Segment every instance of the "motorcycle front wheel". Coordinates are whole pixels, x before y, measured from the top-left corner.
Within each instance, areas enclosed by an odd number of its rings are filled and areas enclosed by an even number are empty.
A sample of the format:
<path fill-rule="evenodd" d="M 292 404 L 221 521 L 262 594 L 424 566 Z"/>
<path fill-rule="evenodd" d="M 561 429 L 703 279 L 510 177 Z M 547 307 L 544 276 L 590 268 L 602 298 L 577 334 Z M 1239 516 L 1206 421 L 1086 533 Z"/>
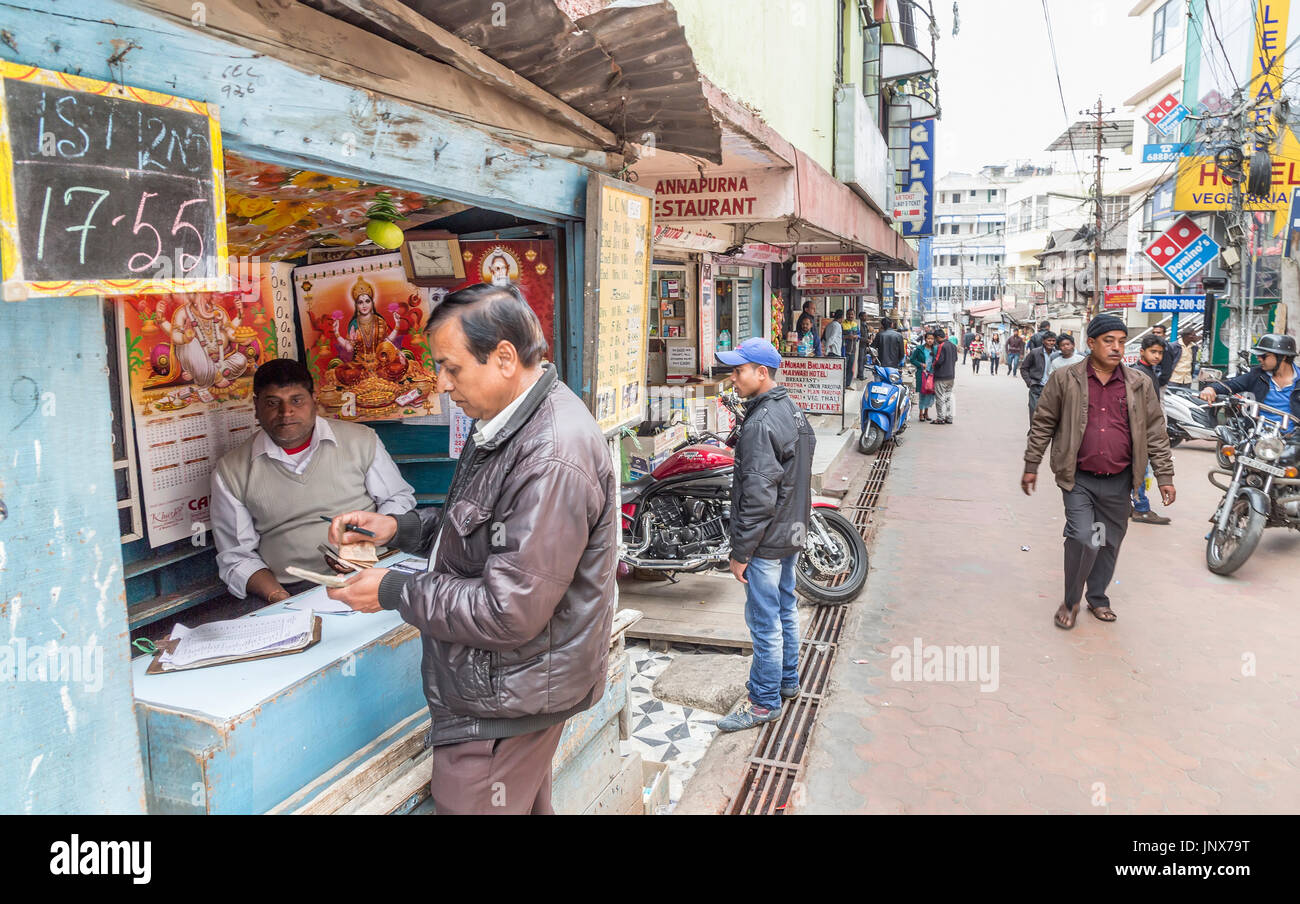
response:
<path fill-rule="evenodd" d="M 1229 575 L 1246 562 L 1258 544 L 1265 526 L 1266 516 L 1257 512 L 1244 495 L 1234 501 L 1229 515 L 1227 531 L 1221 534 L 1216 525 L 1207 540 L 1206 559 L 1208 570 L 1220 575 Z"/>
<path fill-rule="evenodd" d="M 842 605 L 855 599 L 864 587 L 869 567 L 866 545 L 856 527 L 842 515 L 829 509 L 816 509 L 813 515 L 814 520 L 820 518 L 833 544 L 833 549 L 825 549 L 816 530 L 796 562 L 796 588 L 802 596 L 820 605 Z"/>
<path fill-rule="evenodd" d="M 885 437 L 884 431 L 875 423 L 869 421 L 865 429 L 859 437 L 858 448 L 861 453 L 869 455 L 875 453 L 883 444 Z"/>

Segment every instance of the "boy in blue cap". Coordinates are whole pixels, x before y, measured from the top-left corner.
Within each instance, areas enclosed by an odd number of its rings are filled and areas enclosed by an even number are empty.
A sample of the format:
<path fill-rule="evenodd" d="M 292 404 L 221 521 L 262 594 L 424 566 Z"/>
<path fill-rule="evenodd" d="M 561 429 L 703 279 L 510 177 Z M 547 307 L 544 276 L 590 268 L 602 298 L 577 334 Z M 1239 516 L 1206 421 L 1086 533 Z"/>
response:
<path fill-rule="evenodd" d="M 755 336 L 733 351 L 717 351 L 718 361 L 734 368 L 730 380 L 747 403 L 736 447 L 731 497 L 730 541 L 732 574 L 746 587 L 746 619 L 754 648 L 746 702 L 717 724 L 721 731 L 743 730 L 780 718 L 781 700 L 798 696 L 798 621 L 794 591 L 796 560 L 804 545 L 811 514 L 811 465 L 816 437 L 803 412 L 794 405 L 786 389 L 774 381 L 782 358 L 770 341 Z"/>

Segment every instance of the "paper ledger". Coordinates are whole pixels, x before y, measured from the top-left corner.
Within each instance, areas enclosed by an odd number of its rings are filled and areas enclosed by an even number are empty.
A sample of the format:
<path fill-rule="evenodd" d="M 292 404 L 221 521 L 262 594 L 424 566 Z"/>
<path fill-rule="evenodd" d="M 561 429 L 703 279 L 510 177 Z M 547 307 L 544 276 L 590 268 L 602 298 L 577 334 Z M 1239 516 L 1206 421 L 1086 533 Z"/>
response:
<path fill-rule="evenodd" d="M 176 642 L 173 648 L 159 657 L 159 664 L 165 671 L 246 659 L 253 656 L 302 648 L 312 641 L 313 615 L 311 611 L 294 611 L 281 614 L 212 622 L 192 629 L 180 624 L 174 626 L 170 639 Z"/>

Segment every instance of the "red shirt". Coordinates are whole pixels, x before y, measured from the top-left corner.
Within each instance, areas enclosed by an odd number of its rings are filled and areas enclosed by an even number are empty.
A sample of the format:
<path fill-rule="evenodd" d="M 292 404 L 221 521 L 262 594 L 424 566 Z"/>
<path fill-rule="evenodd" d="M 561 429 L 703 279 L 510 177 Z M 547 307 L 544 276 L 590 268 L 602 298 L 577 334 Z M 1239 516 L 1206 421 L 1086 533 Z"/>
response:
<path fill-rule="evenodd" d="M 1088 395 L 1087 421 L 1076 464 L 1082 470 L 1107 475 L 1119 473 L 1132 464 L 1132 444 L 1126 397 L 1126 385 L 1122 368 L 1117 367 L 1110 380 L 1103 384 L 1094 370 L 1091 359 L 1085 362 Z"/>

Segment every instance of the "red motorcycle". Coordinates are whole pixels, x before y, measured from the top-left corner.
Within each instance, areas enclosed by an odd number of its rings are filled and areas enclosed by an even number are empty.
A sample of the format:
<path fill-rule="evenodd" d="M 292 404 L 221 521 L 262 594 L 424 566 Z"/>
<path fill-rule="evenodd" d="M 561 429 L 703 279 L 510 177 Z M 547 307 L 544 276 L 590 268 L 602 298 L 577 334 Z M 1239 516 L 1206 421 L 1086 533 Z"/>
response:
<path fill-rule="evenodd" d="M 675 452 L 648 476 L 622 485 L 622 531 L 624 550 L 620 560 L 626 567 L 664 572 L 671 580 L 676 574 L 729 569 L 730 553 L 729 531 L 731 487 L 735 444 L 743 413 L 738 397 L 731 393 L 722 396 L 724 405 L 736 416 L 737 426 L 725 439 L 711 433 L 691 435 L 693 443 Z M 814 503 L 804 548 L 796 565 L 796 587 L 800 594 L 817 604 L 838 605 L 854 600 L 862 590 L 868 574 L 868 556 L 865 544 L 857 529 L 829 503 Z"/>

